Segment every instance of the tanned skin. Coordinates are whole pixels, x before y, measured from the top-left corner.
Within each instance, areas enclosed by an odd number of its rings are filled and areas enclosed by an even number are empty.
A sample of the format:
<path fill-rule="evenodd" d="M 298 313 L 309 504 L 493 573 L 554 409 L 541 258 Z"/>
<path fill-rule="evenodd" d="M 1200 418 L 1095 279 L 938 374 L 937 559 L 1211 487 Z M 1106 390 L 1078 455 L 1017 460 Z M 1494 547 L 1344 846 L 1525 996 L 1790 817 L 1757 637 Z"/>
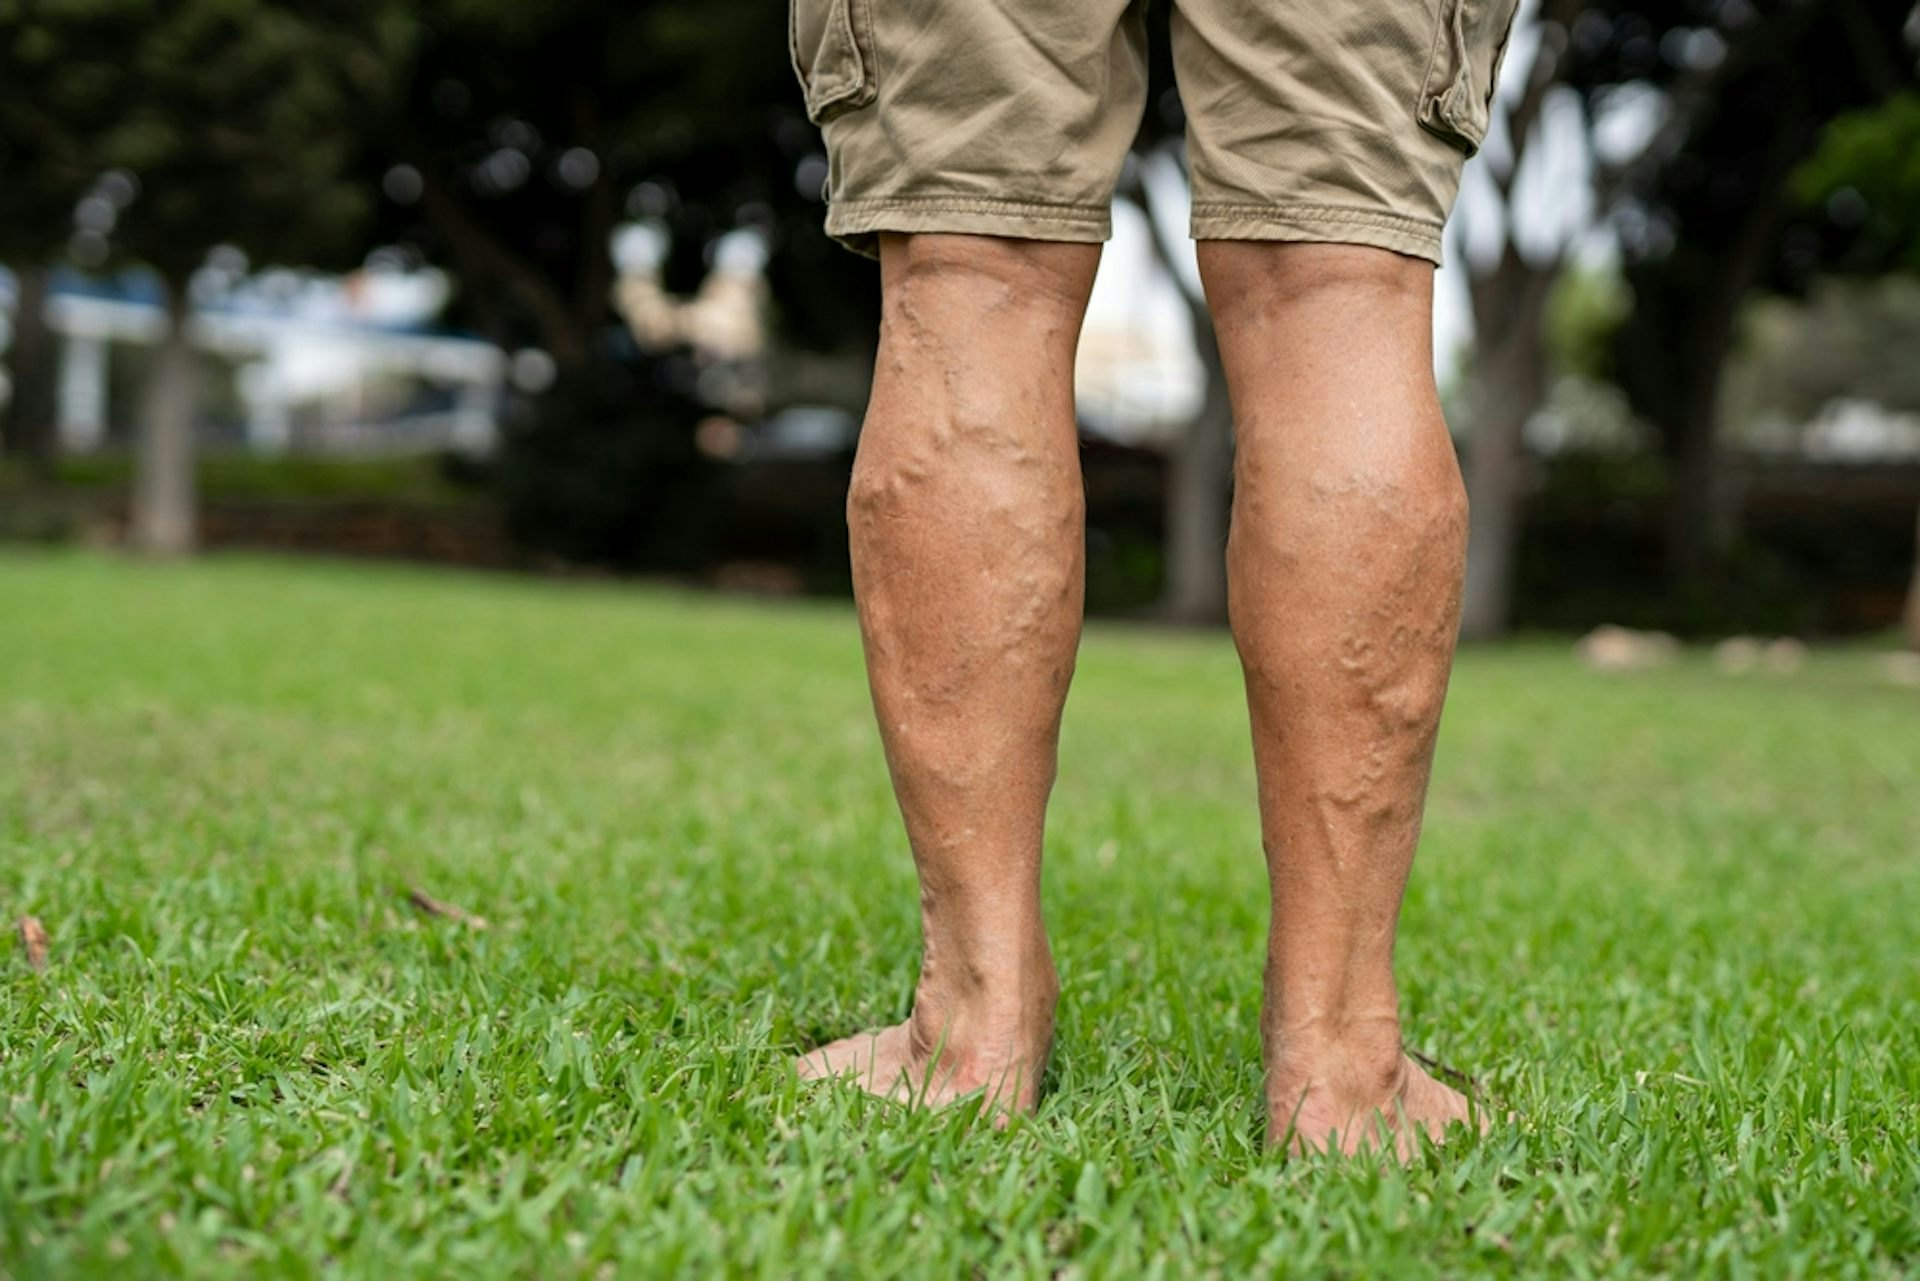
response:
<path fill-rule="evenodd" d="M 1237 419 L 1235 495 L 1227 557 L 1233 632 L 1245 671 L 1272 904 L 1263 1028 L 1270 1141 L 1294 1151 L 1385 1146 L 1402 1156 L 1469 1114 L 1466 1100 L 1404 1054 L 1391 955 L 1413 856 L 1457 628 L 1467 526 L 1465 496 L 1431 373 L 1431 265 L 1383 250 L 1348 245 L 1203 241 L 1198 252 Z M 878 363 L 847 505 L 855 586 L 876 714 L 921 884 L 925 954 L 910 1018 L 815 1049 L 797 1062 L 803 1078 L 847 1077 L 870 1091 L 934 1106 L 969 1097 L 998 1118 L 1033 1106 L 1050 1047 L 1058 985 L 1040 907 L 1041 834 L 1082 616 L 1084 509 L 1072 396 L 1073 357 L 1099 251 L 1093 245 L 926 234 L 882 237 L 883 317 Z"/>

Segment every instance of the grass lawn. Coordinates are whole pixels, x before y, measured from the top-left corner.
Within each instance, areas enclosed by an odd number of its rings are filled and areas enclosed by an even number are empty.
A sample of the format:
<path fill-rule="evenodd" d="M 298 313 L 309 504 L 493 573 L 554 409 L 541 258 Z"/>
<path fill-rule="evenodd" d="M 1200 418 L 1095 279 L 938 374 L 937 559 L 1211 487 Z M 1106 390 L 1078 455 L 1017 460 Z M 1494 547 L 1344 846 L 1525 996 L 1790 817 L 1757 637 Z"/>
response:
<path fill-rule="evenodd" d="M 1871 652 L 1823 651 L 1793 676 L 1724 677 L 1699 655 L 1652 673 L 1605 676 L 1580 669 L 1559 643 L 1474 651 L 1459 666 L 1400 951 L 1410 1044 L 1474 1073 L 1519 1119 L 1406 1170 L 1262 1154 L 1257 1031 L 1265 899 L 1236 666 L 1225 637 L 1094 628 L 1071 697 L 1046 884 L 1065 994 L 1049 1090 L 1038 1116 L 999 1134 L 959 1114 L 907 1113 L 847 1090 L 801 1091 L 787 1057 L 816 1040 L 903 1015 L 916 966 L 914 882 L 867 710 L 856 632 L 844 606 L 754 604 L 650 590 L 251 559 L 161 569 L 78 555 L 0 556 L 0 917 L 39 916 L 53 938 L 45 970 L 0 940 L 0 1277 L 878 1275 L 1277 1276 L 1902 1276 L 1920 1269 L 1920 697 L 1885 681 Z M 412 886 L 487 918 L 485 930 L 410 907 Z"/>

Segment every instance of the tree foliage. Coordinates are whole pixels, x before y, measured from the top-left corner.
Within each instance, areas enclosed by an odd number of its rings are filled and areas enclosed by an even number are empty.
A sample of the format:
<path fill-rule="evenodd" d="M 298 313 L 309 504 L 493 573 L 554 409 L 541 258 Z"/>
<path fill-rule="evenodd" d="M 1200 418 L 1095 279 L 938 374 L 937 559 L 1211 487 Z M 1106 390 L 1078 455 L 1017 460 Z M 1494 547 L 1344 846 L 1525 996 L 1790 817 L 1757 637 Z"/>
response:
<path fill-rule="evenodd" d="M 16 0 L 0 17 L 0 44 L 8 53 L 5 133 L 10 151 L 22 152 L 29 175 L 17 193 L 27 253 L 46 254 L 60 206 L 78 198 L 80 185 L 101 178 L 113 193 L 79 201 L 75 248 L 89 267 L 115 260 L 151 267 L 167 284 L 170 324 L 143 409 L 133 515 L 134 540 L 157 551 L 183 551 L 193 543 L 195 409 L 192 358 L 184 332 L 186 283 L 215 245 L 235 245 L 254 258 L 325 266 L 355 264 L 364 252 L 373 202 L 355 161 L 380 119 L 412 25 L 404 9 L 381 0 L 175 0 L 162 6 L 127 0 Z M 24 84 L 47 96 L 22 104 L 15 87 Z M 45 138 L 22 137 L 44 116 Z"/>
<path fill-rule="evenodd" d="M 13 264 L 50 258 L 62 249 L 73 232 L 75 208 L 103 167 L 99 143 L 114 121 L 127 112 L 135 97 L 120 56 L 128 43 L 123 23 L 141 6 L 124 3 L 89 3 L 84 0 L 0 0 L 0 260 Z"/>
<path fill-rule="evenodd" d="M 636 218 L 656 222 L 669 236 L 668 284 L 688 289 L 703 276 L 712 239 L 739 226 L 759 229 L 774 248 L 768 275 L 794 335 L 830 343 L 869 329 L 876 310 L 858 261 L 827 242 L 820 228 L 819 180 L 803 181 L 821 141 L 805 119 L 785 51 L 782 0 L 711 0 L 704 4 L 614 5 L 588 0 L 534 6 L 509 0 L 431 0 L 415 7 L 415 43 L 376 157 L 386 198 L 383 232 L 457 271 L 465 286 L 460 316 L 507 345 L 538 344 L 566 365 L 587 359 L 611 318 L 608 238 L 618 221 Z"/>
<path fill-rule="evenodd" d="M 44 321 L 50 262 L 65 250 L 76 229 L 75 215 L 102 167 L 98 141 L 131 104 L 131 88 L 117 55 L 129 6 L 80 0 L 0 0 L 0 260 L 14 272 L 18 292 L 8 357 L 11 392 L 0 440 L 7 452 L 27 457 L 31 473 L 43 481 L 52 471 L 55 406 L 53 341 Z M 111 205 L 99 204 L 94 216 L 111 215 Z"/>
<path fill-rule="evenodd" d="M 1831 263 L 1844 270 L 1875 271 L 1893 267 L 1920 273 L 1920 91 L 1909 90 L 1895 95 L 1879 106 L 1848 113 L 1829 125 L 1816 151 L 1796 175 L 1795 193 L 1809 205 L 1819 209 L 1839 242 Z"/>
<path fill-rule="evenodd" d="M 1718 520 L 1714 457 L 1721 371 L 1733 344 L 1740 304 L 1757 287 L 1802 289 L 1827 260 L 1819 214 L 1796 201 L 1792 177 L 1818 147 L 1830 120 L 1887 99 L 1915 83 L 1915 67 L 1902 32 L 1912 12 L 1911 0 L 1595 0 L 1573 22 L 1569 80 L 1590 99 L 1651 88 L 1662 104 L 1650 143 L 1604 178 L 1633 304 L 1617 335 L 1615 374 L 1634 409 L 1657 429 L 1673 466 L 1668 528 L 1669 568 L 1678 583 L 1698 579 L 1713 558 Z"/>
<path fill-rule="evenodd" d="M 356 264 L 365 252 L 373 195 L 356 174 L 356 160 L 393 89 L 393 75 L 410 26 L 401 11 L 377 0 L 176 0 L 168 4 L 120 3 L 125 18 L 116 42 L 128 107 L 97 139 L 92 159 L 102 168 L 125 170 L 139 189 L 111 237 L 117 255 L 150 266 L 171 282 L 184 282 L 214 245 L 234 244 L 255 259 L 325 266 Z"/>

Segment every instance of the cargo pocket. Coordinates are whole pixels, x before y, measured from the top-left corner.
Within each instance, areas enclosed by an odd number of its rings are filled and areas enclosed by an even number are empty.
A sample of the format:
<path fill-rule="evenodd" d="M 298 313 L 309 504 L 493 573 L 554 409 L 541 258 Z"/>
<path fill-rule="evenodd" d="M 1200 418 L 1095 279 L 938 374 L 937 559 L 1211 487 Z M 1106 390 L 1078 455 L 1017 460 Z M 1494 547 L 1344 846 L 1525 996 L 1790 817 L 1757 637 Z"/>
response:
<path fill-rule="evenodd" d="M 877 94 L 871 62 L 872 20 L 870 0 L 790 0 L 790 52 L 794 68 L 804 92 L 808 117 L 820 125 L 845 112 L 871 103 Z"/>
<path fill-rule="evenodd" d="M 1418 120 L 1423 127 L 1463 148 L 1468 157 L 1476 153 L 1488 130 L 1496 82 L 1521 0 L 1440 0 L 1440 27 L 1418 109 Z"/>

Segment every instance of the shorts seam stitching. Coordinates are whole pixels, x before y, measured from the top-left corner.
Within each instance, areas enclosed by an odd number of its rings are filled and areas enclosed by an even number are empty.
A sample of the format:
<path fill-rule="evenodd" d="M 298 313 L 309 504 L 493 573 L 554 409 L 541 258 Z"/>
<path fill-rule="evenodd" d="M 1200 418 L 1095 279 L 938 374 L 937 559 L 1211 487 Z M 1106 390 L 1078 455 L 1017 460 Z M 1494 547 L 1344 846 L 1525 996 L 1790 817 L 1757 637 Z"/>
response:
<path fill-rule="evenodd" d="M 1251 218 L 1269 222 L 1279 222 L 1291 219 L 1364 225 L 1423 234 L 1439 235 L 1444 226 L 1444 221 L 1430 221 L 1407 215 L 1337 206 L 1221 203 L 1195 203 L 1191 208 L 1191 216 L 1195 224 L 1210 218 Z"/>
<path fill-rule="evenodd" d="M 830 212 L 845 216 L 866 212 L 999 213 L 1046 221 L 1102 224 L 1111 216 L 1107 208 L 1099 206 L 1003 200 L 988 198 L 947 198 L 883 197 L 836 201 L 830 202 Z"/>

